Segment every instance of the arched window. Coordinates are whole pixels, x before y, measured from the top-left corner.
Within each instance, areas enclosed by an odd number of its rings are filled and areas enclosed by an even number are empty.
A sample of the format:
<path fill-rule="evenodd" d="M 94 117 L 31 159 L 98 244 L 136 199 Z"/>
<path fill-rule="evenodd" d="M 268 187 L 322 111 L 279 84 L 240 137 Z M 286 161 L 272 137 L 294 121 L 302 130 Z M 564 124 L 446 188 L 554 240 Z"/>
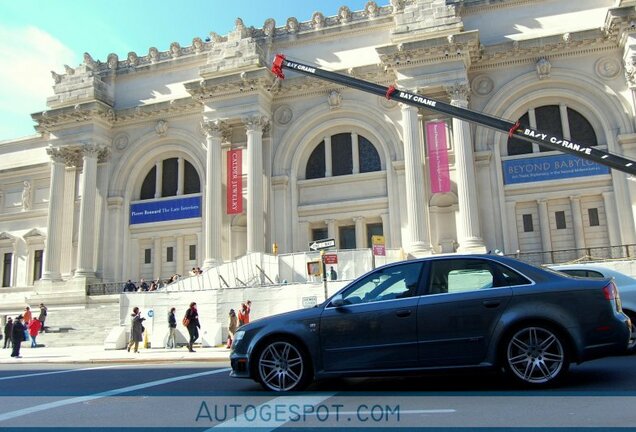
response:
<path fill-rule="evenodd" d="M 586 146 L 595 146 L 598 144 L 596 135 L 592 126 L 589 121 L 578 112 L 570 107 L 566 107 L 567 116 L 563 117 L 560 105 L 548 105 L 528 110 L 519 120 L 522 126 L 529 126 L 538 130 L 560 135 L 567 139 Z M 507 155 L 515 155 L 531 153 L 535 151 L 532 143 L 513 137 L 508 139 L 507 150 Z M 551 149 L 538 145 L 538 152 L 552 151 Z M 570 132 L 564 134 L 564 130 Z"/>
<path fill-rule="evenodd" d="M 381 162 L 380 157 L 374 145 L 367 139 L 361 135 L 348 133 L 342 133 L 333 135 L 328 138 L 328 144 L 323 141 L 318 144 L 311 154 L 306 165 L 305 178 L 310 179 L 323 178 L 327 176 L 338 176 L 377 171 L 381 171 Z M 327 145 L 329 145 L 331 155 L 329 168 L 331 169 L 329 173 L 327 169 Z"/>
<path fill-rule="evenodd" d="M 175 196 L 179 194 L 179 170 L 183 169 L 183 182 L 181 194 L 189 194 L 200 193 L 200 178 L 194 166 L 187 160 L 183 160 L 183 168 L 180 167 L 178 158 L 170 158 L 161 161 L 161 172 L 162 176 L 160 182 L 157 182 L 157 165 L 153 166 L 149 171 L 142 183 L 140 194 L 140 200 L 154 199 L 157 197 L 164 197 Z M 159 195 L 156 190 L 158 183 L 160 184 L 161 190 Z"/>

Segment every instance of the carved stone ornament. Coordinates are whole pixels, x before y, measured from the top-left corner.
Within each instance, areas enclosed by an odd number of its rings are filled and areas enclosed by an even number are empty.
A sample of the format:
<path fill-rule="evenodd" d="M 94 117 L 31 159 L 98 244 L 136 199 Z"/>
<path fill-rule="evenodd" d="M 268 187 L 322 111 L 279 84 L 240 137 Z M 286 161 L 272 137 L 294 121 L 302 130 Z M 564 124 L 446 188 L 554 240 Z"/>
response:
<path fill-rule="evenodd" d="M 368 17 L 374 17 L 378 16 L 379 12 L 378 4 L 374 1 L 369 1 L 365 6 L 365 12 Z"/>
<path fill-rule="evenodd" d="M 197 37 L 194 37 L 192 41 L 192 45 L 194 49 L 195 53 L 200 53 L 204 48 L 204 44 L 201 38 Z"/>
<path fill-rule="evenodd" d="M 27 211 L 31 209 L 32 203 L 31 183 L 28 181 L 24 181 L 23 183 L 22 202 L 22 207 L 23 211 Z"/>
<path fill-rule="evenodd" d="M 120 133 L 113 138 L 113 147 L 120 151 L 124 150 L 128 147 L 129 143 L 129 138 L 128 134 L 124 133 Z"/>
<path fill-rule="evenodd" d="M 621 64 L 619 60 L 615 58 L 609 57 L 603 57 L 595 62 L 595 71 L 597 75 L 602 79 L 608 80 L 614 78 L 620 74 L 621 70 Z"/>
<path fill-rule="evenodd" d="M 338 18 L 340 23 L 346 23 L 350 21 L 352 16 L 351 10 L 346 6 L 341 6 L 338 12 Z"/>
<path fill-rule="evenodd" d="M 128 53 L 127 58 L 128 65 L 131 67 L 136 67 L 138 64 L 139 60 L 138 55 L 134 52 L 132 51 Z"/>
<path fill-rule="evenodd" d="M 539 80 L 550 78 L 551 70 L 552 65 L 551 64 L 548 60 L 544 58 L 540 58 L 537 62 L 536 64 L 536 68 Z"/>
<path fill-rule="evenodd" d="M 109 69 L 114 70 L 116 70 L 118 66 L 118 58 L 117 54 L 113 53 L 110 53 L 107 58 L 107 62 Z"/>
<path fill-rule="evenodd" d="M 51 71 L 52 78 L 54 79 L 55 84 L 60 84 L 62 80 L 63 75 L 58 74 L 54 71 Z"/>
<path fill-rule="evenodd" d="M 473 79 L 471 86 L 472 91 L 477 94 L 481 96 L 485 96 L 491 93 L 494 88 L 494 82 L 489 76 L 485 75 L 479 75 Z"/>
<path fill-rule="evenodd" d="M 179 57 L 181 54 L 181 48 L 179 43 L 177 42 L 172 42 L 170 45 L 170 52 L 172 57 L 175 58 Z"/>
<path fill-rule="evenodd" d="M 404 9 L 404 0 L 391 0 L 390 3 L 393 8 L 393 12 L 395 13 L 402 12 Z"/>
<path fill-rule="evenodd" d="M 273 18 L 269 18 L 265 20 L 263 27 L 263 31 L 265 35 L 265 36 L 270 37 L 270 38 L 274 36 L 276 26 L 275 21 Z"/>
<path fill-rule="evenodd" d="M 382 96 L 378 96 L 377 98 L 379 106 L 387 110 L 393 109 L 394 108 L 398 105 L 397 101 L 390 99 L 385 98 L 387 97 Z"/>
<path fill-rule="evenodd" d="M 339 91 L 333 90 L 329 92 L 328 99 L 328 103 L 331 110 L 335 109 L 340 108 L 342 101 L 342 96 Z"/>
<path fill-rule="evenodd" d="M 75 69 L 71 67 L 70 66 L 65 64 L 64 66 L 66 74 L 69 75 L 74 75 L 75 73 Z"/>
<path fill-rule="evenodd" d="M 149 49 L 149 53 L 148 55 L 151 61 L 151 63 L 156 63 L 159 59 L 159 52 L 157 48 L 156 47 L 152 47 L 150 48 Z"/>
<path fill-rule="evenodd" d="M 323 28 L 325 24 L 325 19 L 324 15 L 320 12 L 315 12 L 312 16 L 312 23 L 314 28 L 318 30 Z"/>
<path fill-rule="evenodd" d="M 241 118 L 242 123 L 245 125 L 248 131 L 260 131 L 264 132 L 267 130 L 269 123 L 269 118 L 266 116 L 260 115 L 256 115 L 246 116 Z"/>
<path fill-rule="evenodd" d="M 164 120 L 159 120 L 155 125 L 155 132 L 160 136 L 164 136 L 167 134 L 168 128 L 168 122 Z"/>
<path fill-rule="evenodd" d="M 451 99 L 451 105 L 466 107 L 468 104 L 470 93 L 470 88 L 468 84 L 463 82 L 457 82 L 451 85 L 443 87 Z"/>
<path fill-rule="evenodd" d="M 286 28 L 288 32 L 294 34 L 298 32 L 299 26 L 298 20 L 294 17 L 291 17 L 287 19 L 287 21 Z"/>
<path fill-rule="evenodd" d="M 85 52 L 83 56 L 83 59 L 84 63 L 88 68 L 93 69 L 97 66 L 97 64 L 90 54 L 87 52 Z"/>
<path fill-rule="evenodd" d="M 231 129 L 227 123 L 219 119 L 211 121 L 202 121 L 200 125 L 202 131 L 205 136 L 209 138 L 219 138 L 224 141 L 229 140 L 231 133 Z"/>
<path fill-rule="evenodd" d="M 276 124 L 282 125 L 286 125 L 290 123 L 293 117 L 293 112 L 289 105 L 283 105 L 275 110 L 274 115 L 274 120 Z"/>

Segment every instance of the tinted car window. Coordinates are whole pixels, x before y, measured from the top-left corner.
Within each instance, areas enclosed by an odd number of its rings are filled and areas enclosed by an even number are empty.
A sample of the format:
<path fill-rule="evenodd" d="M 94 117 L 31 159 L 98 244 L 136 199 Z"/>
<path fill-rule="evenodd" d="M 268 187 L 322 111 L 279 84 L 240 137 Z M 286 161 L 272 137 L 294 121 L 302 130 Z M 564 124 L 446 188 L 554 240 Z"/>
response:
<path fill-rule="evenodd" d="M 605 276 L 599 272 L 595 271 L 587 270 L 569 269 L 559 270 L 562 271 L 562 272 L 572 276 L 582 277 L 599 278 L 604 278 Z"/>
<path fill-rule="evenodd" d="M 382 301 L 411 297 L 417 294 L 417 290 L 421 269 L 423 264 L 419 262 L 414 262 L 380 269 L 368 275 L 362 279 L 356 282 L 343 293 L 343 299 L 345 304 L 355 304 Z"/>
<path fill-rule="evenodd" d="M 507 286 L 530 284 L 529 280 L 518 273 L 493 261 L 478 259 L 449 259 L 447 260 L 436 260 L 431 263 L 431 275 L 428 293 L 432 294 L 465 292 Z"/>

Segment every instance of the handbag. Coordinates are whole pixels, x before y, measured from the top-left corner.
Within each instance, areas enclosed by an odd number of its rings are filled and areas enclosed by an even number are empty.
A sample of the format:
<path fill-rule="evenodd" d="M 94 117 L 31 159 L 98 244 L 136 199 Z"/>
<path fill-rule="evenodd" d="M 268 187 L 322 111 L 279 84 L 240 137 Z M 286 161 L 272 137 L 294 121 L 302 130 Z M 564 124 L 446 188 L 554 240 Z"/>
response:
<path fill-rule="evenodd" d="M 145 331 L 145 328 L 142 324 L 141 329 L 142 333 L 146 332 Z"/>
<path fill-rule="evenodd" d="M 186 316 L 185 315 L 182 321 L 182 324 L 187 327 L 188 327 L 190 323 L 190 319 Z"/>

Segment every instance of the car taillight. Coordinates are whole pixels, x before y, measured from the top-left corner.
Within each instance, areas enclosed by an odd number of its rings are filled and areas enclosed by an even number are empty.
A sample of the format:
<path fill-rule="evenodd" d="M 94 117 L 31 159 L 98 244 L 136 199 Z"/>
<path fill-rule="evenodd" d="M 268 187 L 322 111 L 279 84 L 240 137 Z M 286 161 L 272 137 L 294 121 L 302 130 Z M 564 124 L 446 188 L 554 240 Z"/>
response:
<path fill-rule="evenodd" d="M 603 291 L 605 299 L 608 300 L 615 300 L 618 296 L 618 291 L 613 281 L 604 287 L 603 286 Z"/>

